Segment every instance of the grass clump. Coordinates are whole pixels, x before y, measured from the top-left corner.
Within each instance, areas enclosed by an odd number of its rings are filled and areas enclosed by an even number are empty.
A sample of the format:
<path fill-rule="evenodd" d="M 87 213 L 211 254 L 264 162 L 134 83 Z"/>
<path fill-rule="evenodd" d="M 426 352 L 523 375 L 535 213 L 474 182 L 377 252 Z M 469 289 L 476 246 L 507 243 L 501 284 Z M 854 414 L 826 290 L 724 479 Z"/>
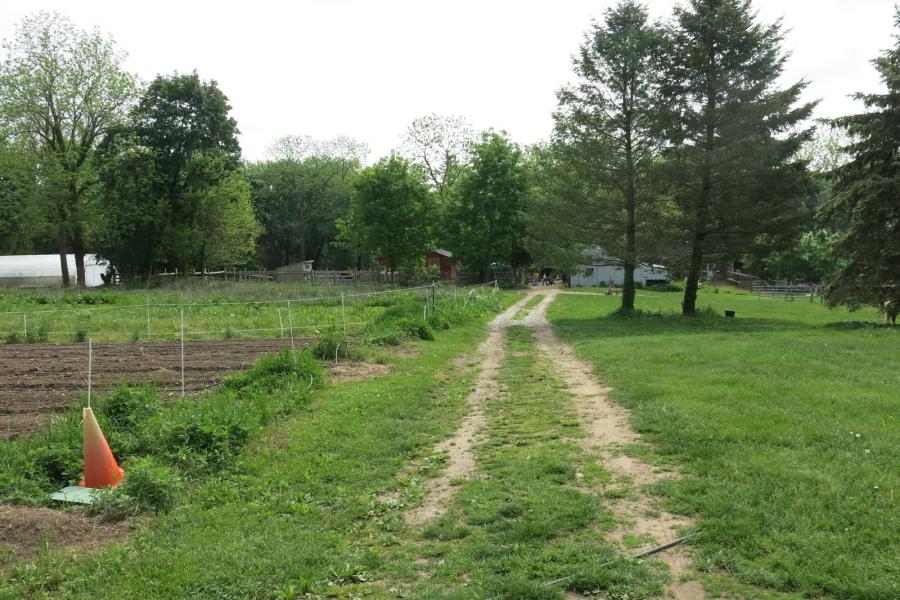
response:
<path fill-rule="evenodd" d="M 124 466 L 127 475 L 123 483 L 114 489 L 103 490 L 98 494 L 90 508 L 90 512 L 108 521 L 118 521 L 139 514 L 159 514 L 167 512 L 175 506 L 181 484 L 181 476 L 175 468 L 161 463 L 150 455 L 127 462 Z"/>
<path fill-rule="evenodd" d="M 335 361 L 341 359 L 345 359 L 352 358 L 352 353 L 346 335 L 335 329 L 331 330 L 320 336 L 310 348 L 310 350 L 314 356 L 322 360 L 328 360 Z"/>

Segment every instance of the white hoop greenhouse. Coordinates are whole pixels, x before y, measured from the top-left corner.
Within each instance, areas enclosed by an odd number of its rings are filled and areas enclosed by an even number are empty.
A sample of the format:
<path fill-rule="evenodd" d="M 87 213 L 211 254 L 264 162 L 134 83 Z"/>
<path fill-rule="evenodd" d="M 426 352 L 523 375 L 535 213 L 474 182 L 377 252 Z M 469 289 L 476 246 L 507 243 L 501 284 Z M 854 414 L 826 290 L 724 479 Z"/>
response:
<path fill-rule="evenodd" d="M 0 287 L 60 287 L 62 283 L 60 256 L 55 253 L 45 255 L 26 255 L 0 256 Z M 103 284 L 101 276 L 107 269 L 107 261 L 99 260 L 95 254 L 87 254 L 85 258 L 85 282 L 88 287 L 95 287 Z M 69 272 L 73 285 L 76 277 L 75 259 L 74 254 L 67 254 L 67 260 Z"/>

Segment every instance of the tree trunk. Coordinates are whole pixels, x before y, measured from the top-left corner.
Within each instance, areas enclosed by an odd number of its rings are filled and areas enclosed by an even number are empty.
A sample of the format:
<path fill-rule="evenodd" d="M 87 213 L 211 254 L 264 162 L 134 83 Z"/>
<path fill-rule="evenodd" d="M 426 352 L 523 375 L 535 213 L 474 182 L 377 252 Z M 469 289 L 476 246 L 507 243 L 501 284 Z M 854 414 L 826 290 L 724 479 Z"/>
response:
<path fill-rule="evenodd" d="M 696 302 L 703 260 L 703 238 L 693 240 L 691 256 L 682 307 L 682 314 L 688 316 L 692 316 L 696 314 Z"/>
<path fill-rule="evenodd" d="M 625 312 L 630 312 L 634 310 L 635 300 L 635 288 L 634 273 L 637 261 L 636 256 L 636 192 L 634 178 L 635 172 L 632 153 L 629 140 L 626 152 L 629 163 L 629 171 L 625 197 L 627 215 L 625 256 L 623 260 L 624 277 L 621 310 Z"/>
<path fill-rule="evenodd" d="M 716 99 L 715 92 L 715 62 L 712 48 L 710 48 L 710 69 L 707 79 L 705 115 L 706 126 L 702 167 L 702 184 L 698 200 L 695 209 L 694 237 L 692 241 L 691 256 L 682 307 L 682 314 L 686 316 L 696 315 L 696 301 L 704 255 L 704 243 L 709 215 L 709 209 L 712 198 L 712 153 L 714 148 L 715 136 Z"/>
<path fill-rule="evenodd" d="M 635 282 L 634 278 L 635 264 L 635 260 L 625 259 L 623 262 L 624 275 L 623 294 L 620 311 L 629 312 L 634 311 L 635 299 Z"/>
<path fill-rule="evenodd" d="M 66 234 L 64 225 L 60 224 L 58 232 L 58 247 L 60 258 L 61 268 L 62 284 L 65 289 L 71 286 L 69 271 L 67 261 L 67 252 Z"/>
<path fill-rule="evenodd" d="M 85 253 L 84 243 L 81 226 L 77 223 L 73 228 L 71 243 L 76 265 L 76 288 L 83 291 L 86 287 L 86 274 L 84 261 Z"/>

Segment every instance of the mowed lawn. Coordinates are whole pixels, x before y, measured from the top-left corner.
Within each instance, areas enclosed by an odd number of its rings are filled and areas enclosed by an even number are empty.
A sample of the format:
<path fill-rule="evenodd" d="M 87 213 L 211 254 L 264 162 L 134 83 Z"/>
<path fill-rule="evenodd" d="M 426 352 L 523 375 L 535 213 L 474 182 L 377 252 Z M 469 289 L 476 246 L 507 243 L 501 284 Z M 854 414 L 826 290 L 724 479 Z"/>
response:
<path fill-rule="evenodd" d="M 712 310 L 694 319 L 679 316 L 681 294 L 640 292 L 637 305 L 645 313 L 629 319 L 613 315 L 619 297 L 560 295 L 548 313 L 556 332 L 575 346 L 578 355 L 594 364 L 598 376 L 613 388 L 612 397 L 633 410 L 633 423 L 651 444 L 633 451 L 680 465 L 684 477 L 657 490 L 676 511 L 696 516 L 702 534 L 694 540 L 699 568 L 710 573 L 705 582 L 708 593 L 739 592 L 756 598 L 751 586 L 786 592 L 792 596 L 876 599 L 900 598 L 900 332 L 900 328 L 870 325 L 883 319 L 874 309 L 851 313 L 804 300 L 760 299 L 752 295 L 703 289 L 697 306 Z M 736 310 L 736 319 L 721 317 L 725 310 Z"/>

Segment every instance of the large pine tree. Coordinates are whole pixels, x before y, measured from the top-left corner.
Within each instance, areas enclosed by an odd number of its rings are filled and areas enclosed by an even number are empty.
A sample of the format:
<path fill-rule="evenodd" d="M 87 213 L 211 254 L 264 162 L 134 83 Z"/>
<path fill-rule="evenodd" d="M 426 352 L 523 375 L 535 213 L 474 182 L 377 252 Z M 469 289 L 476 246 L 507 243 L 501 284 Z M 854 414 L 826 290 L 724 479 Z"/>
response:
<path fill-rule="evenodd" d="M 649 167 L 658 154 L 660 143 L 656 128 L 659 103 L 657 77 L 662 37 L 660 30 L 649 24 L 646 8 L 634 0 L 621 0 L 618 5 L 607 11 L 602 22 L 593 24 L 573 62 L 578 83 L 559 92 L 559 109 L 555 114 L 555 155 L 581 182 L 579 189 L 554 210 L 555 217 L 563 222 L 566 237 L 573 235 L 586 247 L 601 245 L 611 260 L 617 261 L 624 270 L 622 310 L 633 311 L 635 295 L 634 271 L 638 261 L 640 235 L 650 238 L 648 228 L 640 226 L 659 208 L 648 180 Z"/>
<path fill-rule="evenodd" d="M 827 302 L 832 305 L 844 304 L 854 308 L 866 305 L 881 305 L 885 302 L 900 303 L 900 35 L 895 47 L 873 61 L 887 89 L 885 94 L 856 94 L 856 98 L 862 101 L 866 109 L 864 113 L 836 119 L 833 124 L 846 130 L 853 141 L 845 149 L 851 160 L 836 170 L 835 195 L 821 212 L 825 217 L 846 226 L 836 247 L 842 267 L 826 290 Z M 896 27 L 900 28 L 900 8 L 895 18 Z"/>
<path fill-rule="evenodd" d="M 738 251 L 758 234 L 776 232 L 797 223 L 804 211 L 803 199 L 809 191 L 804 163 L 794 160 L 798 147 L 811 133 L 797 130 L 797 125 L 810 115 L 813 104 L 797 105 L 805 81 L 780 90 L 776 84 L 787 58 L 781 49 L 783 37 L 780 23 L 764 25 L 757 22 L 750 0 L 690 0 L 687 6 L 677 8 L 670 52 L 669 93 L 675 102 L 671 131 L 672 151 L 670 156 L 680 175 L 678 199 L 683 212 L 688 277 L 683 303 L 683 314 L 695 314 L 699 278 L 709 256 L 723 257 Z"/>

